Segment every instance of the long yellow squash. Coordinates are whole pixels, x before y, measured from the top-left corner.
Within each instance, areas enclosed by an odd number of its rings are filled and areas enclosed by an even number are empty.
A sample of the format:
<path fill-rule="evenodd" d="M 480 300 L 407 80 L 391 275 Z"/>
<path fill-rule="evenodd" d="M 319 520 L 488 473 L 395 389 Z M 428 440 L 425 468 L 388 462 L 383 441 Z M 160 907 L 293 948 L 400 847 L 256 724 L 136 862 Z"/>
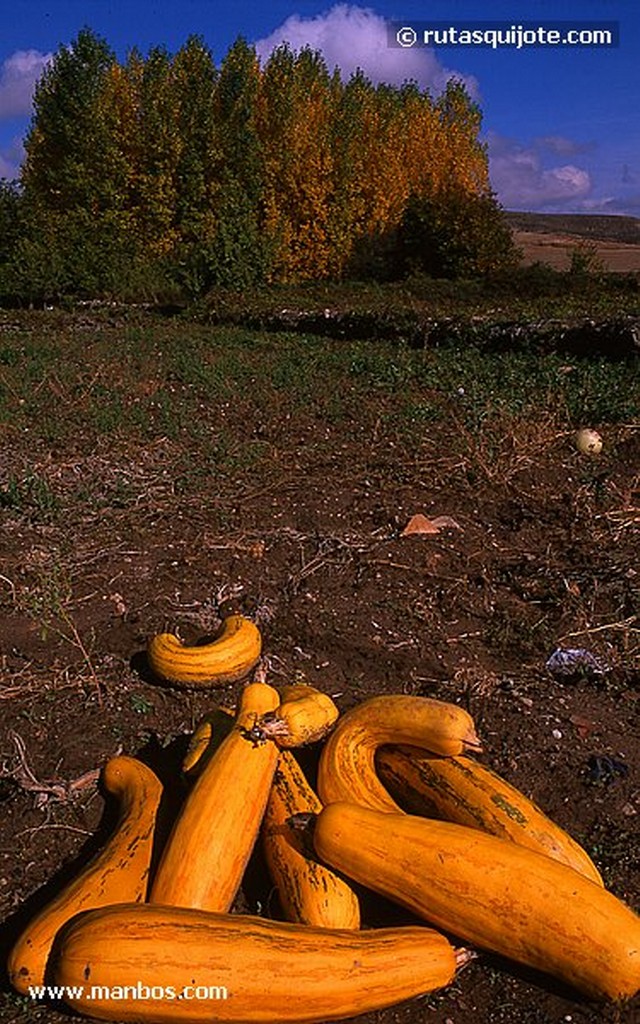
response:
<path fill-rule="evenodd" d="M 474 944 L 560 978 L 594 999 L 629 1000 L 640 989 L 640 920 L 631 909 L 604 888 L 547 856 L 466 826 L 402 814 L 380 812 L 352 804 L 335 803 L 321 811 L 315 823 L 314 842 L 317 853 L 327 864 L 417 913 L 435 926 Z"/>
<path fill-rule="evenodd" d="M 557 825 L 532 801 L 492 770 L 465 756 L 446 758 L 428 754 L 417 747 L 381 747 L 376 754 L 376 766 L 384 784 L 403 809 L 413 814 L 439 818 L 480 829 L 545 854 L 577 870 L 599 885 L 604 885 L 600 873 L 587 853 L 570 835 Z"/>
<path fill-rule="evenodd" d="M 289 824 L 289 819 L 295 814 L 318 814 L 323 807 L 292 753 L 285 750 L 280 755 L 262 826 L 262 841 L 265 858 L 272 879 L 278 891 L 279 900 L 288 921 L 328 928 L 359 928 L 360 915 L 358 898 L 349 884 L 320 862 L 306 849 L 303 836 Z"/>
<path fill-rule="evenodd" d="M 322 1022 L 356 1016 L 444 986 L 454 979 L 457 956 L 447 939 L 429 927 L 413 927 L 360 931 L 314 928 L 238 915 L 223 915 L 147 904 L 117 906 L 81 915 L 66 928 L 56 946 L 53 980 L 57 986 L 66 986 L 66 1002 L 76 1010 L 93 1018 L 139 1024 L 210 1024 L 214 1022 Z"/>
<path fill-rule="evenodd" d="M 18 992 L 27 994 L 30 986 L 43 985 L 46 965 L 56 932 L 69 919 L 82 910 L 114 903 L 144 900 L 147 892 L 156 814 L 162 791 L 161 783 L 151 769 L 136 759 L 124 755 L 112 758 L 104 765 L 101 777 L 103 787 L 119 801 L 119 819 L 112 835 L 105 845 L 57 896 L 31 920 L 11 950 L 8 960 L 9 981 Z"/>
<path fill-rule="evenodd" d="M 441 755 L 456 756 L 468 749 L 481 749 L 472 718 L 465 710 L 456 705 L 427 698 L 398 695 L 372 697 L 342 715 L 323 749 L 318 768 L 318 793 L 324 805 L 343 800 L 382 810 L 397 812 L 401 810 L 382 784 L 375 770 L 375 751 L 383 744 L 411 744 Z"/>
<path fill-rule="evenodd" d="M 253 682 L 244 688 L 233 728 L 206 764 L 187 797 L 164 849 L 150 895 L 152 903 L 226 912 L 232 904 L 257 837 L 268 797 L 278 757 L 278 748 L 270 741 L 257 742 L 250 733 L 258 716 L 277 707 L 280 699 L 277 691 L 263 682 Z"/>

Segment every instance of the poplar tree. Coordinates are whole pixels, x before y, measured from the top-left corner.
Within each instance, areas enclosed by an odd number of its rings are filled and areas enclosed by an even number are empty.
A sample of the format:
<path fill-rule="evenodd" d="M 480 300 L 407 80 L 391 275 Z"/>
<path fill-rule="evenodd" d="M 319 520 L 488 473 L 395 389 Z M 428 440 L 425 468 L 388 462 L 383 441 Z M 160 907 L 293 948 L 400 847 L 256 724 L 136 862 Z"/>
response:
<path fill-rule="evenodd" d="M 301 279 L 328 276 L 334 268 L 330 222 L 334 190 L 332 138 L 333 107 L 332 82 L 325 63 L 320 54 L 304 47 L 296 57 L 287 45 L 282 45 L 272 53 L 263 70 L 262 84 L 261 131 L 265 153 L 265 173 L 267 224 L 278 245 L 277 272 L 286 279 Z"/>
<path fill-rule="evenodd" d="M 16 254 L 16 264 L 25 274 L 38 281 L 38 291 L 44 298 L 73 290 L 89 293 L 118 287 L 122 268 L 127 265 L 129 250 L 120 215 L 123 207 L 122 168 L 112 117 L 106 115 L 107 107 L 100 101 L 106 77 L 115 64 L 115 56 L 106 42 L 86 27 L 69 46 L 61 46 L 44 72 L 35 89 L 32 120 L 25 144 L 26 155 L 21 177 L 26 212 L 25 235 Z"/>
<path fill-rule="evenodd" d="M 239 287 L 266 279 L 271 253 L 263 231 L 263 209 L 264 191 L 263 150 L 257 123 L 257 113 L 260 97 L 260 68 L 255 49 L 240 37 L 229 50 L 221 64 L 214 91 L 213 108 L 220 144 L 220 168 L 217 177 L 217 191 L 215 203 L 216 229 L 209 256 L 209 273 L 213 284 Z"/>
<path fill-rule="evenodd" d="M 144 61 L 139 82 L 139 104 L 140 162 L 138 187 L 140 199 L 139 228 L 142 242 L 151 259 L 169 256 L 180 239 L 176 223 L 178 202 L 177 170 L 182 150 L 179 128 L 177 91 L 173 80 L 171 59 L 165 47 L 153 47 Z"/>
<path fill-rule="evenodd" d="M 31 123 L 25 142 L 25 157 L 21 179 L 25 190 L 33 192 L 50 210 L 95 209 L 109 200 L 109 184 L 98 170 L 104 169 L 104 158 L 112 143 L 110 135 L 96 119 L 96 103 L 107 71 L 115 61 L 114 54 L 104 40 L 85 27 L 69 46 L 61 46 L 36 85 Z"/>
<path fill-rule="evenodd" d="M 176 93 L 177 105 L 177 128 L 181 143 L 176 169 L 176 188 L 177 196 L 176 219 L 184 240 L 210 236 L 213 223 L 213 209 L 221 160 L 220 145 L 213 107 L 217 74 L 211 52 L 200 37 L 192 35 L 174 57 L 172 67 L 172 86 Z"/>

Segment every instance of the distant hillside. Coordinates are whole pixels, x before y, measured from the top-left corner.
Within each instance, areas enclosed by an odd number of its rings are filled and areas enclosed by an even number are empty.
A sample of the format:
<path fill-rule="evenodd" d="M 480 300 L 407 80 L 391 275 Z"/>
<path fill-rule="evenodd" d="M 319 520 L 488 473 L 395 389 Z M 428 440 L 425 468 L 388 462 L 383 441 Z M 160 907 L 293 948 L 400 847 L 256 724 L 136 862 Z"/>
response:
<path fill-rule="evenodd" d="M 571 235 L 596 240 L 635 244 L 640 244 L 640 219 L 628 216 L 573 214 L 546 214 L 506 211 L 505 216 L 512 229 L 516 231 L 560 235 Z"/>

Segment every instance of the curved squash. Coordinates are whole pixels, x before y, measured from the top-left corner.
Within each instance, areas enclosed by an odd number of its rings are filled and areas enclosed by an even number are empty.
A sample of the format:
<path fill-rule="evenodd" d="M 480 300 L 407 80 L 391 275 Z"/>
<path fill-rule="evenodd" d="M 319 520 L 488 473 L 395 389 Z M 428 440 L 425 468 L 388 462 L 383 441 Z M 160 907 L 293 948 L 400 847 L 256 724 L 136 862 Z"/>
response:
<path fill-rule="evenodd" d="M 207 644 L 189 646 L 183 644 L 174 634 L 164 633 L 155 636 L 148 642 L 147 657 L 152 671 L 160 678 L 186 687 L 205 688 L 222 685 L 242 679 L 254 668 L 260 658 L 262 643 L 260 630 L 251 620 L 239 614 L 232 614 L 225 618 L 216 639 Z"/>
<path fill-rule="evenodd" d="M 233 729 L 207 762 L 186 799 L 164 849 L 150 895 L 150 902 L 216 911 L 228 911 L 236 894 L 255 842 L 266 805 L 278 757 L 278 749 L 272 742 L 257 742 L 250 732 L 258 716 L 278 706 L 279 698 L 277 691 L 263 682 L 255 682 L 244 687 Z"/>
<path fill-rule="evenodd" d="M 288 824 L 288 819 L 297 814 L 319 813 L 322 806 L 293 755 L 288 751 L 283 751 L 279 759 L 263 822 L 262 833 L 263 848 L 270 875 L 278 891 L 279 900 L 288 921 L 321 927 L 358 929 L 361 924 L 358 898 L 347 883 L 306 851 L 303 836 Z"/>
<path fill-rule="evenodd" d="M 257 721 L 255 727 L 257 735 L 273 739 L 282 749 L 289 749 L 322 740 L 332 728 L 339 715 L 338 709 L 330 696 L 306 684 L 294 684 L 280 688 L 280 705 L 276 711 L 262 716 Z"/>
<path fill-rule="evenodd" d="M 318 769 L 318 793 L 324 805 L 343 800 L 358 803 L 371 808 L 396 812 L 401 810 L 379 780 L 375 769 L 375 751 L 382 744 L 412 744 L 444 756 L 457 756 L 467 749 L 480 749 L 472 717 L 456 705 L 427 698 L 397 695 L 373 697 L 356 706 L 341 717 L 323 749 Z"/>
<path fill-rule="evenodd" d="M 133 757 L 117 756 L 107 762 L 102 771 L 102 782 L 106 791 L 117 798 L 120 804 L 120 815 L 115 831 L 105 845 L 79 874 L 47 905 L 30 922 L 13 947 L 8 959 L 9 980 L 14 988 L 23 995 L 27 995 L 30 986 L 43 984 L 48 957 L 56 933 L 65 922 L 80 911 L 118 902 L 141 901 L 146 896 L 156 814 L 162 791 L 161 784 L 151 769 Z"/>
<path fill-rule="evenodd" d="M 436 931 L 421 926 L 361 932 L 307 927 L 247 916 L 218 914 L 148 905 L 120 905 L 80 915 L 66 928 L 55 947 L 54 984 L 66 987 L 66 1003 L 91 1018 L 148 1024 L 209 1024 L 213 1021 L 250 1022 L 320 1022 L 349 1017 L 389 1005 L 448 984 L 454 977 L 457 957 L 450 943 Z M 116 985 L 121 998 L 110 998 Z"/>
<path fill-rule="evenodd" d="M 469 942 L 560 978 L 594 999 L 629 1000 L 640 988 L 640 918 L 610 892 L 552 858 L 466 826 L 406 815 L 381 812 L 344 802 L 325 807 L 316 820 L 313 839 L 318 855 L 331 866 L 424 917 L 427 921 Z"/>
<path fill-rule="evenodd" d="M 547 855 L 571 867 L 599 885 L 604 884 L 600 874 L 588 854 L 572 837 L 545 815 L 535 803 L 489 768 L 468 757 L 445 758 L 426 754 L 418 748 L 389 746 L 379 749 L 376 756 L 376 767 L 383 782 L 394 798 L 410 813 L 427 817 L 435 817 L 482 830 Z"/>

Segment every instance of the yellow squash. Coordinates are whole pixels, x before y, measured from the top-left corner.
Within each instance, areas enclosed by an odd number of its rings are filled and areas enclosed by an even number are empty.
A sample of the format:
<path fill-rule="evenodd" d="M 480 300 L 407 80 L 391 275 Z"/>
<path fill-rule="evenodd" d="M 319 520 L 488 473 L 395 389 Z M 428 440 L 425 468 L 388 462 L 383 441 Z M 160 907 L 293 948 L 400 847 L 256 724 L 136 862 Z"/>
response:
<path fill-rule="evenodd" d="M 147 890 L 156 814 L 162 791 L 161 784 L 151 769 L 133 757 L 117 756 L 107 761 L 102 772 L 103 787 L 119 801 L 120 813 L 115 830 L 106 844 L 58 895 L 31 920 L 12 949 L 8 959 L 9 980 L 18 993 L 27 994 L 30 986 L 43 985 L 47 961 L 55 935 L 64 923 L 80 911 L 119 902 L 144 900 Z"/>
<path fill-rule="evenodd" d="M 278 756 L 278 748 L 269 741 L 256 741 L 251 731 L 258 716 L 279 706 L 278 692 L 263 682 L 253 682 L 244 687 L 233 729 L 207 762 L 186 799 L 164 849 L 150 895 L 150 902 L 215 911 L 228 911 L 235 896 L 257 837 L 270 790 Z"/>
<path fill-rule="evenodd" d="M 318 793 L 324 805 L 343 800 L 397 813 L 400 809 L 382 784 L 375 770 L 375 751 L 383 744 L 412 744 L 441 755 L 456 756 L 469 749 L 477 751 L 480 747 L 471 715 L 457 705 L 421 697 L 392 695 L 369 698 L 343 715 L 325 744 L 320 759 L 318 775 Z"/>
<path fill-rule="evenodd" d="M 407 815 L 376 811 L 353 804 L 336 803 L 324 808 L 315 822 L 314 843 L 318 855 L 330 866 L 417 913 L 433 925 L 478 946 L 553 975 L 594 999 L 629 1000 L 640 988 L 640 920 L 631 909 L 604 888 L 550 857 L 469 827 Z"/>
<path fill-rule="evenodd" d="M 339 716 L 339 711 L 330 696 L 306 684 L 294 684 L 280 688 L 280 706 L 275 712 L 264 715 L 257 720 L 255 728 L 257 734 L 274 740 L 281 748 L 288 749 L 305 745 L 323 739 L 331 729 Z"/>
<path fill-rule="evenodd" d="M 448 940 L 434 930 L 421 926 L 362 932 L 309 927 L 238 915 L 226 915 L 146 904 L 117 906 L 81 915 L 67 927 L 56 945 L 53 984 L 66 987 L 66 1002 L 77 1011 L 93 1018 L 139 1024 L 210 1024 L 215 1021 L 285 1024 L 289 1022 L 322 1022 L 356 1016 L 444 986 L 453 980 L 457 964 L 456 955 Z"/>
<path fill-rule="evenodd" d="M 285 750 L 280 756 L 266 810 L 262 830 L 262 841 L 266 862 L 287 920 L 304 924 L 330 928 L 360 928 L 359 901 L 348 883 L 318 861 L 306 848 L 303 835 L 289 825 L 289 819 L 296 814 L 318 814 L 323 807 L 292 753 Z"/>
<path fill-rule="evenodd" d="M 536 804 L 490 769 L 471 758 L 463 756 L 448 758 L 427 754 L 415 747 L 381 747 L 376 754 L 376 767 L 384 784 L 403 809 L 413 814 L 438 818 L 477 828 L 549 856 L 573 868 L 601 886 L 603 881 L 596 867 L 584 849 L 566 832 L 552 821 Z"/>
<path fill-rule="evenodd" d="M 262 640 L 260 630 L 251 620 L 239 614 L 231 614 L 224 619 L 218 636 L 209 643 L 189 646 L 182 643 L 175 635 L 167 633 L 158 634 L 149 641 L 147 651 L 148 664 L 159 678 L 187 687 L 206 688 L 222 685 L 245 678 L 256 665 L 261 655 Z"/>

